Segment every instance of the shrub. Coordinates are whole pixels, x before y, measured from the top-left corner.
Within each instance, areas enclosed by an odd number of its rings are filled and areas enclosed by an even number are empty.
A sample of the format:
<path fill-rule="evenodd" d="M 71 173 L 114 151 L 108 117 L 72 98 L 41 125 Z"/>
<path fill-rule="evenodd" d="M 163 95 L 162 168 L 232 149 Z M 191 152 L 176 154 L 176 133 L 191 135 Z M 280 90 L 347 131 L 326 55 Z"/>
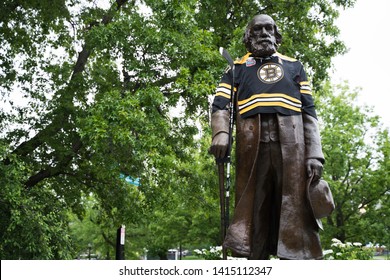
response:
<path fill-rule="evenodd" d="M 342 243 L 339 239 L 332 239 L 331 249 L 327 250 L 324 250 L 324 259 L 329 260 L 368 260 L 373 259 L 374 253 L 374 249 L 363 246 L 358 242 L 351 243 L 351 242 Z"/>
<path fill-rule="evenodd" d="M 195 255 L 196 255 L 203 259 L 208 260 L 222 260 L 222 247 L 220 246 L 216 246 L 218 247 L 210 247 L 210 249 L 204 249 L 200 250 L 198 249 L 194 250 Z"/>

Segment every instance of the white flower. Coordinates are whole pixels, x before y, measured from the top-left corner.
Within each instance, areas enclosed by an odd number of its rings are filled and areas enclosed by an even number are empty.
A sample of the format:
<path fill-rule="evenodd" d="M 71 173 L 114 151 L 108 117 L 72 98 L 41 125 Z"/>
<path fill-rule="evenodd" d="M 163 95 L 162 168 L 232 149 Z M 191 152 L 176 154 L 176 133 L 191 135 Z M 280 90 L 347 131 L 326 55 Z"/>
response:
<path fill-rule="evenodd" d="M 346 245 L 342 243 L 335 243 L 331 244 L 331 247 L 337 247 L 342 248 L 346 247 Z"/>
<path fill-rule="evenodd" d="M 341 241 L 336 238 L 333 238 L 331 241 L 334 243 L 343 243 Z"/>
<path fill-rule="evenodd" d="M 334 253 L 333 252 L 333 250 L 331 249 L 327 249 L 329 250 L 325 250 L 323 251 L 323 255 L 326 255 Z"/>
<path fill-rule="evenodd" d="M 354 242 L 353 245 L 359 247 L 363 246 L 362 245 L 362 243 L 358 242 Z"/>
<path fill-rule="evenodd" d="M 339 252 L 335 254 L 338 256 L 341 256 L 342 254 L 343 253 Z"/>

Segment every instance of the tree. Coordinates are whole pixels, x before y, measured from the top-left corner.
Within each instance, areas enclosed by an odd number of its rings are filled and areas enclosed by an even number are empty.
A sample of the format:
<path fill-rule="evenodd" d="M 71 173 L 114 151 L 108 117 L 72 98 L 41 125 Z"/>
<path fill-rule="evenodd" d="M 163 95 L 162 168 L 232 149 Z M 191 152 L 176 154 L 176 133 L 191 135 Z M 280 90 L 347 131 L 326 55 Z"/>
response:
<path fill-rule="evenodd" d="M 260 11 L 273 15 L 279 22 L 284 36 L 283 53 L 301 58 L 316 75 L 314 81 L 323 79 L 331 57 L 344 51 L 342 43 L 337 40 L 337 28 L 332 24 L 337 15 L 336 8 L 352 6 L 352 1 L 325 1 L 321 0 L 299 1 L 257 1 L 225 1 L 127 0 L 105 1 L 63 0 L 47 1 L 8 0 L 0 3 L 0 37 L 2 42 L 0 54 L 0 96 L 8 106 L 1 108 L 1 216 L 2 238 L 1 253 L 4 258 L 73 258 L 74 254 L 68 232 L 66 211 L 70 211 L 82 217 L 85 210 L 84 200 L 91 192 L 114 229 L 122 224 L 139 224 L 143 217 L 165 204 L 173 190 L 171 184 L 183 177 L 175 168 L 179 163 L 190 164 L 198 147 L 194 137 L 198 132 L 197 119 L 207 117 L 209 104 L 208 100 L 226 64 L 216 50 L 222 45 L 232 49 L 236 55 L 241 55 L 243 51 L 240 41 L 244 25 L 255 14 Z M 140 188 L 130 188 L 120 177 L 121 173 L 141 180 Z M 38 248 L 42 241 L 33 232 L 38 224 L 48 249 L 43 253 Z M 26 205 L 34 205 L 35 222 L 28 215 Z M 18 231 L 18 226 L 30 224 L 30 232 Z M 182 111 L 177 117 L 171 112 L 181 107 Z M 210 7 L 223 7 L 217 15 Z M 23 99 L 24 104 L 17 103 L 14 99 Z"/>
<path fill-rule="evenodd" d="M 352 242 L 357 241 L 364 243 L 373 242 L 390 244 L 388 238 L 389 220 L 388 210 L 390 205 L 389 148 L 389 135 L 387 129 L 382 128 L 379 117 L 372 114 L 372 109 L 366 106 L 360 106 L 356 104 L 359 91 L 350 89 L 346 83 L 333 88 L 328 84 L 324 87 L 324 91 L 318 101 L 318 113 L 320 117 L 322 126 L 321 132 L 323 148 L 326 158 L 324 177 L 329 184 L 332 191 L 336 207 L 333 214 L 327 219 L 325 235 L 325 244 L 330 245 L 330 240 L 333 236 L 343 242 L 348 241 Z"/>

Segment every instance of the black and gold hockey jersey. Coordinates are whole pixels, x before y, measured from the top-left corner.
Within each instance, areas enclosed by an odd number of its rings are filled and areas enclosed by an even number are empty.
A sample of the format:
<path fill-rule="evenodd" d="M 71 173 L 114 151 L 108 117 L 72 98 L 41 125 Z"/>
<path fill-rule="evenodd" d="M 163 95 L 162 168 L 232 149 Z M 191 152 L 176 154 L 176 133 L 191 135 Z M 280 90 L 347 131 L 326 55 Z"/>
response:
<path fill-rule="evenodd" d="M 235 62 L 235 82 L 234 89 L 237 95 L 237 109 L 240 115 L 245 118 L 260 113 L 279 113 L 285 115 L 290 115 L 306 113 L 316 118 L 311 89 L 302 64 L 298 60 L 276 53 L 267 58 L 258 58 L 252 57 L 249 52 L 240 60 Z M 230 68 L 224 74 L 217 88 L 213 104 L 213 111 L 225 109 L 230 101 L 231 91 L 232 72 Z"/>

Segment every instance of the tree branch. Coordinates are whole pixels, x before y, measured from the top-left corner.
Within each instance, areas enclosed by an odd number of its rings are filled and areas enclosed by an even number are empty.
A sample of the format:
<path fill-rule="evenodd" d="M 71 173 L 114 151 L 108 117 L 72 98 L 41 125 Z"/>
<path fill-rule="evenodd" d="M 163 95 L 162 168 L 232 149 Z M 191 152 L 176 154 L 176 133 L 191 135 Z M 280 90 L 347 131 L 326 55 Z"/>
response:
<path fill-rule="evenodd" d="M 77 135 L 77 139 L 73 142 L 71 152 L 60 161 L 59 161 L 57 165 L 53 167 L 48 167 L 47 169 L 41 170 L 37 173 L 29 178 L 25 183 L 25 188 L 28 189 L 32 188 L 34 186 L 41 181 L 47 178 L 53 177 L 62 173 L 66 167 L 68 167 L 74 156 L 79 151 L 82 146 L 82 144 L 81 139 Z"/>
<path fill-rule="evenodd" d="M 114 249 L 116 246 L 116 245 L 112 240 L 112 239 L 107 236 L 104 232 L 103 229 L 101 232 L 102 236 L 106 243 L 113 247 Z"/>

